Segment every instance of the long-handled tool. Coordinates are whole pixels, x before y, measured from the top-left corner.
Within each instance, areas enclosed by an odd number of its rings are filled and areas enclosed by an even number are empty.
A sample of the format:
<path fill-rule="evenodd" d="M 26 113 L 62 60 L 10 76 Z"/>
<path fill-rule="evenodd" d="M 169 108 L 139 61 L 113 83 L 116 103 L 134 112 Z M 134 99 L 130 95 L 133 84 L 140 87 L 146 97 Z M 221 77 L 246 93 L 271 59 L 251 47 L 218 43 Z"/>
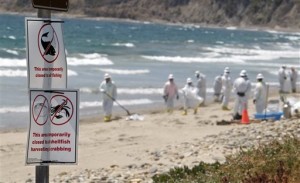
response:
<path fill-rule="evenodd" d="M 128 109 L 127 109 L 123 106 L 114 98 L 104 91 L 103 93 L 104 93 L 110 98 L 123 109 L 126 111 L 128 116 L 132 115 L 131 114 Z"/>

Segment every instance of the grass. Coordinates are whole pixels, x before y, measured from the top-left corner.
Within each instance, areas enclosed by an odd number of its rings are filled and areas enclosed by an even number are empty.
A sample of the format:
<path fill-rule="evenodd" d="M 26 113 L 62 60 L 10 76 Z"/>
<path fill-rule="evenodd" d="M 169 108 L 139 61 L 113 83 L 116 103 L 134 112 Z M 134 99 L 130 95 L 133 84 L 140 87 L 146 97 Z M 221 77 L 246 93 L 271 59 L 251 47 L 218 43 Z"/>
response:
<path fill-rule="evenodd" d="M 152 180 L 157 183 L 167 182 L 168 183 L 241 183 L 300 183 L 300 139 L 288 137 L 281 141 L 273 141 L 267 145 L 261 145 L 257 148 L 248 150 L 242 150 L 235 155 L 230 156 L 226 158 L 226 162 L 223 164 L 217 163 L 210 164 L 202 162 L 198 165 L 191 168 L 187 167 L 171 169 L 169 172 L 152 177 Z"/>

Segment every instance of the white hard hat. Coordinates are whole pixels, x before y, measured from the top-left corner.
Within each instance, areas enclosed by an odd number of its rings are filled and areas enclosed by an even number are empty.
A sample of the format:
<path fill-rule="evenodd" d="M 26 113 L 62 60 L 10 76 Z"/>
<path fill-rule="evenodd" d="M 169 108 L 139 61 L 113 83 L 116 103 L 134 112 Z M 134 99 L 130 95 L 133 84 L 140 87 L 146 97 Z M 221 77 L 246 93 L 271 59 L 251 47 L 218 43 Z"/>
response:
<path fill-rule="evenodd" d="M 104 78 L 105 79 L 111 78 L 111 76 L 107 73 L 105 73 Z"/>
<path fill-rule="evenodd" d="M 224 72 L 225 73 L 230 73 L 230 71 L 229 67 L 225 67 Z"/>
<path fill-rule="evenodd" d="M 201 73 L 199 71 L 195 71 L 195 76 L 199 75 Z"/>
<path fill-rule="evenodd" d="M 242 70 L 240 73 L 240 76 L 245 77 L 243 76 L 247 76 L 247 74 L 246 70 Z"/>
<path fill-rule="evenodd" d="M 263 75 L 260 73 L 259 73 L 256 78 L 257 79 L 264 79 Z"/>
<path fill-rule="evenodd" d="M 169 79 L 174 79 L 174 78 L 173 74 L 170 74 L 168 78 Z"/>
<path fill-rule="evenodd" d="M 187 83 L 192 83 L 192 79 L 191 78 L 187 78 Z"/>

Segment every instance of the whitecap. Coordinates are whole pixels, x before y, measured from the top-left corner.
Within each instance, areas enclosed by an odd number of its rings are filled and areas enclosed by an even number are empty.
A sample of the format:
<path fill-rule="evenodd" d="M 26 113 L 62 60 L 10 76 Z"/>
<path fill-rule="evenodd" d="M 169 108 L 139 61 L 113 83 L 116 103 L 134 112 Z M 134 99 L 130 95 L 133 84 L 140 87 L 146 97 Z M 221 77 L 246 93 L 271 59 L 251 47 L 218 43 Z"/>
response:
<path fill-rule="evenodd" d="M 187 43 L 194 43 L 196 41 L 192 40 L 187 40 Z"/>
<path fill-rule="evenodd" d="M 26 67 L 26 59 L 18 59 L 4 58 L 0 58 L 0 67 Z"/>
<path fill-rule="evenodd" d="M 144 95 L 161 94 L 163 93 L 163 89 L 161 88 L 118 88 L 118 94 L 136 95 L 137 94 Z M 91 93 L 95 94 L 99 93 L 99 89 L 97 88 L 92 88 L 82 87 L 84 88 L 80 88 L 80 92 L 85 93 Z"/>
<path fill-rule="evenodd" d="M 67 72 L 68 76 L 78 76 L 78 73 L 72 70 L 69 70 L 68 68 L 68 74 Z"/>
<path fill-rule="evenodd" d="M 238 58 L 228 57 L 216 58 L 212 58 L 194 57 L 190 57 L 172 56 L 150 56 L 142 55 L 143 58 L 150 60 L 152 60 L 164 62 L 169 62 L 188 63 L 214 63 L 212 62 L 219 63 L 229 63 L 227 62 L 234 63 L 244 63 L 244 60 L 242 60 Z"/>
<path fill-rule="evenodd" d="M 129 95 L 143 94 L 147 95 L 154 94 L 161 94 L 163 93 L 163 89 L 161 88 L 119 88 L 118 91 L 119 94 L 131 94 Z"/>
<path fill-rule="evenodd" d="M 113 65 L 113 63 L 112 61 L 108 59 L 106 55 L 102 55 L 97 53 L 92 53 L 94 54 L 78 54 L 81 56 L 77 57 L 68 57 L 67 60 L 68 65 L 76 66 L 83 65 Z"/>
<path fill-rule="evenodd" d="M 132 43 L 115 43 L 111 45 L 114 45 L 112 46 L 126 47 L 134 47 L 136 46 Z"/>
<path fill-rule="evenodd" d="M 151 72 L 147 69 L 135 70 L 127 70 L 111 69 L 98 69 L 104 72 L 115 74 L 124 75 L 132 75 L 141 74 L 145 74 Z"/>
<path fill-rule="evenodd" d="M 226 27 L 227 30 L 236 30 L 238 28 L 236 27 L 232 27 L 234 26 L 230 27 Z"/>
<path fill-rule="evenodd" d="M 15 55 L 19 55 L 18 51 L 14 50 L 6 49 L 2 49 L 8 53 Z"/>
<path fill-rule="evenodd" d="M 246 60 L 272 60 L 282 58 L 299 58 L 300 54 L 299 55 L 299 50 L 295 49 L 285 50 L 271 50 L 251 49 L 240 48 L 220 47 L 206 47 L 208 48 L 203 48 L 206 50 L 219 53 L 226 55 L 233 55 L 232 57 L 237 59 Z"/>
<path fill-rule="evenodd" d="M 21 106 L 19 107 L 6 107 L 0 108 L 0 113 L 16 113 L 25 112 L 29 112 L 29 107 L 27 106 Z"/>
<path fill-rule="evenodd" d="M 20 69 L 15 70 L 9 69 L 5 69 L 7 70 L 0 70 L 0 77 L 27 77 L 27 70 L 18 70 Z"/>
<path fill-rule="evenodd" d="M 296 41 L 300 40 L 300 36 L 282 36 L 285 38 L 290 40 L 291 41 Z"/>
<path fill-rule="evenodd" d="M 16 40 L 16 37 L 11 35 L 7 37 L 10 39 L 15 40 Z"/>
<path fill-rule="evenodd" d="M 137 105 L 150 104 L 154 102 L 149 99 L 136 99 L 132 100 L 118 100 L 118 103 L 122 105 L 130 106 L 131 105 Z M 95 107 L 102 106 L 102 102 L 100 101 L 93 101 L 91 102 L 80 102 L 80 108 Z M 114 103 L 115 106 L 119 105 L 115 103 Z"/>

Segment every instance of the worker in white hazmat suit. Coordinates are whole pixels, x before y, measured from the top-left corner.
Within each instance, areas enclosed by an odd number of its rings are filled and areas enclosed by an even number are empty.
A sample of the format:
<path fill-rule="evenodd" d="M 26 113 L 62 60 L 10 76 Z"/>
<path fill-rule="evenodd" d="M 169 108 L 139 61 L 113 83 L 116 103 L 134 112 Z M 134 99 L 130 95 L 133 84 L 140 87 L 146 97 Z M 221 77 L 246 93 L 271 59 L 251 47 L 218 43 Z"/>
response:
<path fill-rule="evenodd" d="M 296 83 L 297 83 L 298 73 L 294 67 L 291 67 L 290 77 L 291 81 L 291 88 L 293 93 L 296 93 L 297 88 Z"/>
<path fill-rule="evenodd" d="M 101 83 L 99 88 L 101 93 L 102 93 L 102 105 L 104 113 L 104 121 L 107 122 L 111 121 L 113 103 L 117 96 L 117 88 L 115 84 L 112 80 L 110 75 L 106 73 L 104 76 L 104 81 Z"/>
<path fill-rule="evenodd" d="M 203 100 L 202 98 L 198 96 L 198 90 L 197 88 L 193 86 L 191 78 L 187 78 L 187 82 L 185 86 L 182 90 L 184 101 L 184 110 L 183 115 L 187 115 L 187 111 L 190 107 L 191 108 L 194 110 L 194 114 L 197 114 L 197 109 L 199 105 L 200 104 L 204 101 Z"/>
<path fill-rule="evenodd" d="M 177 101 L 179 98 L 177 85 L 175 84 L 173 74 L 170 74 L 168 78 L 168 81 L 165 83 L 163 91 L 163 98 L 164 98 L 168 113 L 172 113 L 174 108 L 174 101 L 176 97 Z"/>
<path fill-rule="evenodd" d="M 227 66 L 224 70 L 224 73 L 222 77 L 222 91 L 221 89 L 222 97 L 222 109 L 225 110 L 231 110 L 228 107 L 229 102 L 232 88 L 232 82 L 230 76 L 230 70 Z"/>
<path fill-rule="evenodd" d="M 247 74 L 245 70 L 242 70 L 240 73 L 240 77 L 235 80 L 233 84 L 233 92 L 235 93 L 235 97 L 234 114 L 234 119 L 241 119 L 242 117 L 242 111 L 246 108 L 247 110 L 248 104 L 248 98 L 250 97 L 251 87 L 251 83 L 247 77 Z"/>
<path fill-rule="evenodd" d="M 267 99 L 267 86 L 265 82 L 263 81 L 264 79 L 263 75 L 260 73 L 256 76 L 257 82 L 254 91 L 254 95 L 253 102 L 255 105 L 257 115 L 258 114 L 262 114 L 266 107 Z"/>
<path fill-rule="evenodd" d="M 286 66 L 284 65 L 279 69 L 278 73 L 279 87 L 279 93 L 288 93 L 289 91 L 289 86 L 287 86 L 291 84 L 287 83 L 288 81 L 289 83 L 288 79 L 288 74 L 286 70 Z"/>
<path fill-rule="evenodd" d="M 198 89 L 198 93 L 197 93 L 199 97 L 201 97 L 203 99 L 203 103 L 202 101 L 201 105 L 205 105 L 206 99 L 206 76 L 198 71 L 196 71 L 195 74 L 197 80 L 196 83 L 196 88 Z"/>
<path fill-rule="evenodd" d="M 220 102 L 221 98 L 222 82 L 222 74 L 217 76 L 216 76 L 214 80 L 213 86 L 214 94 L 214 101 L 216 102 Z"/>

